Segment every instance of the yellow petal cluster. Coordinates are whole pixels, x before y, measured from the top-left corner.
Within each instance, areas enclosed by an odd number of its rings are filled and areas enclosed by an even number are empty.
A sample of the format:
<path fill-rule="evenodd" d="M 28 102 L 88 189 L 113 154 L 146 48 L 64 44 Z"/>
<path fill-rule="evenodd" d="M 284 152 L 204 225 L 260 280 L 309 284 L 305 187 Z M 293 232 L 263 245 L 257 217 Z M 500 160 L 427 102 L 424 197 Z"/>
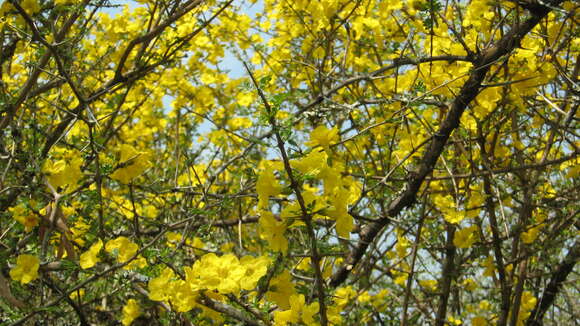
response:
<path fill-rule="evenodd" d="M 10 276 L 13 280 L 18 281 L 22 284 L 26 284 L 38 278 L 38 272 L 40 260 L 34 255 L 23 254 L 18 256 L 16 266 L 10 270 Z"/>
<path fill-rule="evenodd" d="M 101 250 L 103 246 L 103 242 L 100 239 L 90 247 L 89 250 L 80 255 L 80 264 L 81 268 L 86 269 L 93 267 L 95 264 L 101 260 L 98 257 L 98 255 Z"/>
<path fill-rule="evenodd" d="M 132 180 L 143 173 L 151 164 L 150 160 L 151 153 L 144 151 L 138 151 L 132 146 L 128 144 L 122 144 L 119 150 L 120 154 L 119 167 L 109 176 L 112 178 L 124 184 L 128 184 Z"/>
<path fill-rule="evenodd" d="M 469 248 L 479 239 L 478 232 L 479 229 L 477 225 L 473 225 L 473 226 L 462 229 L 458 231 L 454 234 L 453 244 L 458 248 Z"/>
<path fill-rule="evenodd" d="M 78 182 L 82 177 L 81 167 L 83 163 L 83 160 L 79 152 L 66 150 L 58 153 L 61 158 L 57 160 L 47 160 L 43 166 L 43 172 L 47 174 L 47 179 L 51 186 L 58 190 L 58 187 L 70 189 L 75 187 Z"/>
<path fill-rule="evenodd" d="M 199 259 L 190 267 L 185 267 L 185 280 L 175 279 L 175 274 L 171 269 L 167 268 L 157 277 L 150 280 L 148 284 L 149 298 L 156 301 L 170 302 L 181 312 L 189 311 L 195 307 L 198 294 L 202 290 L 207 295 L 221 295 L 230 294 L 237 295 L 242 290 L 253 290 L 262 276 L 266 274 L 270 260 L 264 256 L 256 257 L 246 256 L 239 259 L 233 253 L 220 256 L 210 252 Z"/>
<path fill-rule="evenodd" d="M 338 128 L 334 127 L 330 129 L 323 125 L 320 125 L 312 131 L 310 135 L 310 140 L 305 144 L 312 147 L 319 146 L 323 147 L 324 149 L 328 151 L 330 145 L 335 143 L 339 141 Z"/>
<path fill-rule="evenodd" d="M 265 169 L 259 173 L 256 186 L 256 190 L 258 195 L 259 202 L 258 207 L 263 209 L 268 207 L 268 200 L 270 196 L 276 196 L 281 192 L 282 188 L 279 184 L 274 174 L 274 170 L 272 164 L 266 161 L 265 165 Z"/>
<path fill-rule="evenodd" d="M 39 221 L 39 217 L 35 214 L 23 204 L 8 208 L 8 210 L 12 215 L 13 219 L 17 221 L 22 224 L 25 228 L 25 232 L 30 232 L 34 227 L 38 225 Z"/>
<path fill-rule="evenodd" d="M 283 311 L 278 311 L 274 312 L 274 325 L 279 326 L 284 326 L 288 324 L 294 324 L 300 322 L 302 322 L 307 325 L 315 325 L 314 317 L 317 313 L 319 309 L 319 303 L 315 302 L 309 305 L 305 304 L 305 296 L 301 294 L 297 295 L 295 294 L 289 297 L 290 305 L 290 309 Z"/>
<path fill-rule="evenodd" d="M 287 269 L 280 274 L 272 279 L 269 284 L 270 288 L 266 295 L 265 295 L 267 299 L 276 303 L 280 308 L 285 309 L 289 309 L 291 305 L 290 304 L 290 297 L 296 293 L 294 285 L 292 282 L 292 277 Z"/>
<path fill-rule="evenodd" d="M 139 306 L 136 300 L 132 299 L 129 299 L 126 304 L 123 308 L 122 313 L 122 324 L 125 326 L 131 325 L 134 320 L 140 315 L 141 315 L 141 311 Z"/>
<path fill-rule="evenodd" d="M 261 230 L 260 235 L 267 240 L 271 250 L 286 253 L 288 249 L 288 241 L 284 235 L 285 231 L 286 233 L 287 226 L 286 222 L 277 220 L 271 212 L 265 211 L 261 211 L 260 214 L 259 224 Z"/>
<path fill-rule="evenodd" d="M 116 253 L 117 257 L 117 261 L 120 263 L 124 263 L 133 258 L 139 249 L 138 245 L 127 238 L 123 236 L 108 241 L 105 246 L 105 250 L 109 253 Z M 123 268 L 125 269 L 142 268 L 147 266 L 147 261 L 140 255 L 137 257 L 130 263 Z"/>

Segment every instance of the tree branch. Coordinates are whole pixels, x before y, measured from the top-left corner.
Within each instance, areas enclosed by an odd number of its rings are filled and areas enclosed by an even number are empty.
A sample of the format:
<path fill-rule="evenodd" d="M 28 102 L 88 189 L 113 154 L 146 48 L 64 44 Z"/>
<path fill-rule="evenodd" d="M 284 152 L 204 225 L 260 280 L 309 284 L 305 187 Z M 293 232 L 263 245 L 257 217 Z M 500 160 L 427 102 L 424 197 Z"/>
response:
<path fill-rule="evenodd" d="M 526 326 L 539 326 L 543 325 L 543 319 L 546 312 L 553 303 L 563 283 L 567 278 L 569 274 L 573 271 L 575 265 L 578 261 L 580 257 L 580 242 L 576 241 L 573 247 L 569 249 L 565 258 L 556 268 L 548 284 L 544 290 L 541 299 L 538 300 L 529 318 L 526 323 Z"/>
<path fill-rule="evenodd" d="M 520 43 L 524 36 L 528 33 L 552 10 L 544 6 L 542 10 L 534 11 L 531 17 L 511 30 L 493 46 L 483 51 L 474 62 L 474 67 L 470 76 L 453 102 L 447 115 L 431 142 L 430 148 L 426 151 L 416 172 L 411 175 L 402 193 L 392 201 L 387 211 L 386 217 L 395 217 L 404 209 L 413 205 L 416 199 L 417 194 L 427 175 L 431 173 L 451 134 L 459 125 L 460 118 L 470 102 L 478 95 L 483 81 L 492 64 L 501 57 L 512 52 Z M 330 285 L 335 287 L 344 282 L 354 267 L 361 259 L 369 245 L 384 227 L 389 223 L 390 219 L 384 217 L 378 221 L 365 226 L 361 233 L 359 242 L 350 253 L 345 262 L 332 277 Z M 552 5 L 557 5 L 563 0 L 553 1 Z"/>

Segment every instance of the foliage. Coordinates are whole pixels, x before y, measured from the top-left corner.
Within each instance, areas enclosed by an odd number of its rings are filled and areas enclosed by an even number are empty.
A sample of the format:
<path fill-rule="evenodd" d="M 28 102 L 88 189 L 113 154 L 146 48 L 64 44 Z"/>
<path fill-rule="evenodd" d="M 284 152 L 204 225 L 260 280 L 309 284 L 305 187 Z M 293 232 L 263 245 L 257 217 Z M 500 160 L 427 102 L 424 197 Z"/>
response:
<path fill-rule="evenodd" d="M 142 325 L 392 325 L 565 325 L 579 319 L 574 303 L 579 300 L 575 266 L 580 254 L 578 214 L 578 124 L 580 7 L 576 1 L 395 0 L 140 0 L 120 2 L 103 0 L 7 0 L 0 6 L 0 247 L 0 324 L 31 324 L 40 320 L 49 325 Z"/>

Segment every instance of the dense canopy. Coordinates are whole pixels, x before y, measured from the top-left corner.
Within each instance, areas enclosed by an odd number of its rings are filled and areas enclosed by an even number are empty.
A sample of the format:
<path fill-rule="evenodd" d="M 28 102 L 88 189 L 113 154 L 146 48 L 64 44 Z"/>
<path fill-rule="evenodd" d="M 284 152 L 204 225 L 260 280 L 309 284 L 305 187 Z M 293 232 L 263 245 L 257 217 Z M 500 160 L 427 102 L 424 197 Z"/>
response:
<path fill-rule="evenodd" d="M 580 103 L 580 6 L 577 1 L 541 0 L 249 0 L 6 0 L 0 9 L 0 324 L 13 325 L 41 323 L 49 325 L 455 325 L 571 325 L 580 318 L 577 260 L 580 256 L 578 107 Z"/>

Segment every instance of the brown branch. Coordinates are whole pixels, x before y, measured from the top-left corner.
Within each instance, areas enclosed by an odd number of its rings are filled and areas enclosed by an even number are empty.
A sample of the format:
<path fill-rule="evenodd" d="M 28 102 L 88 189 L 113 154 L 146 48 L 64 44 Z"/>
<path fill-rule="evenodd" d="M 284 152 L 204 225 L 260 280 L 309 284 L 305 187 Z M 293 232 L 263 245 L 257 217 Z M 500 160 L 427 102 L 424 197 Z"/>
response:
<path fill-rule="evenodd" d="M 0 122 L 0 131 L 7 127 L 12 120 L 18 110 L 24 102 L 24 101 L 30 97 L 30 94 L 44 68 L 48 63 L 51 56 L 51 52 L 46 52 L 35 67 L 26 81 L 15 101 L 7 105 L 4 116 Z M 67 21 L 63 25 L 62 29 L 55 35 L 54 39 L 56 43 L 61 42 L 68 31 L 84 11 L 85 6 L 91 1 L 89 0 L 85 0 L 81 5 L 77 6 L 75 11 Z M 14 0 L 10 0 L 10 3 L 14 5 L 16 3 Z"/>
<path fill-rule="evenodd" d="M 421 241 L 421 237 L 423 225 L 426 217 L 425 208 L 425 203 L 423 202 L 421 209 L 421 216 L 418 224 L 417 231 L 415 238 L 416 239 L 413 245 L 411 257 L 411 264 L 404 295 L 401 321 L 400 325 L 404 326 L 408 325 L 408 309 L 409 301 L 412 290 L 413 282 L 415 271 L 415 266 L 418 253 L 419 246 Z"/>
<path fill-rule="evenodd" d="M 526 323 L 526 326 L 539 326 L 543 325 L 543 319 L 546 312 L 553 303 L 563 283 L 567 278 L 569 274 L 573 271 L 575 265 L 578 261 L 580 257 L 580 242 L 576 241 L 573 247 L 569 249 L 565 259 L 558 265 L 553 273 L 549 283 L 544 290 L 541 299 L 538 300 L 529 318 Z"/>
<path fill-rule="evenodd" d="M 492 240 L 496 266 L 498 271 L 500 281 L 501 301 L 501 313 L 497 325 L 506 325 L 510 308 L 510 303 L 511 289 L 508 284 L 508 280 L 506 276 L 503 253 L 501 247 L 500 230 L 499 232 L 498 222 L 495 210 L 496 208 L 493 195 L 490 177 L 487 174 L 483 176 L 483 186 L 485 194 L 485 207 L 488 213 L 490 222 L 490 226 L 492 233 Z M 484 165 L 493 176 L 495 174 L 491 170 L 491 165 L 485 145 L 485 139 L 482 132 L 480 123 L 478 126 L 478 131 L 479 137 L 478 141 L 481 155 Z"/>
<path fill-rule="evenodd" d="M 201 4 L 203 0 L 190 0 L 184 4 L 176 13 L 171 16 L 157 27 L 146 34 L 136 38 L 132 40 L 126 48 L 122 55 L 115 72 L 115 77 L 119 79 L 122 75 L 122 71 L 127 60 L 134 47 L 139 44 L 143 43 L 147 43 L 160 34 L 169 26 L 176 21 Z"/>
<path fill-rule="evenodd" d="M 456 174 L 445 176 L 432 176 L 424 178 L 427 181 L 438 180 L 461 179 L 480 177 L 485 177 L 485 176 L 502 174 L 515 173 L 519 171 L 543 169 L 548 166 L 562 163 L 577 158 L 579 154 L 577 151 L 561 157 L 557 159 L 546 161 L 542 163 L 532 164 L 528 164 L 500 169 L 494 170 L 476 170 L 472 173 Z M 377 180 L 394 181 L 406 181 L 405 179 L 397 178 L 389 178 L 385 180 L 385 176 L 376 175 L 374 176 L 366 176 L 358 174 L 348 174 L 355 177 L 363 177 Z"/>
<path fill-rule="evenodd" d="M 13 326 L 22 325 L 29 319 L 35 315 L 44 311 L 48 308 L 57 305 L 68 298 L 70 294 L 105 276 L 118 270 L 128 265 L 140 256 L 145 251 L 156 243 L 165 234 L 165 230 L 156 236 L 149 242 L 144 245 L 132 256 L 126 261 L 122 263 L 117 263 L 99 272 L 96 272 L 79 283 L 66 290 L 63 290 L 57 298 L 48 302 L 41 307 L 36 307 L 26 315 L 11 324 Z M 53 269 L 57 269 L 62 264 L 54 264 L 50 267 Z"/>
<path fill-rule="evenodd" d="M 85 100 L 80 91 L 68 73 L 64 66 L 62 59 L 59 54 L 56 46 L 50 43 L 43 37 L 31 18 L 21 6 L 17 3 L 13 1 L 12 3 L 22 17 L 30 28 L 33 34 L 33 38 L 41 42 L 44 46 L 48 48 L 54 59 L 56 63 L 57 69 L 62 77 L 64 78 L 77 98 L 80 104 L 84 104 Z"/>
<path fill-rule="evenodd" d="M 483 81 L 492 64 L 503 56 L 508 54 L 518 47 L 523 37 L 533 29 L 551 10 L 546 7 L 541 7 L 544 9 L 534 11 L 530 18 L 515 27 L 494 45 L 483 51 L 474 62 L 474 67 L 469 77 L 453 102 L 447 116 L 434 136 L 430 147 L 423 156 L 416 172 L 411 174 L 403 192 L 392 201 L 387 211 L 386 217 L 395 217 L 404 209 L 413 205 L 416 199 L 417 194 L 427 175 L 431 174 L 452 132 L 459 126 L 460 118 L 470 102 L 478 95 Z M 330 285 L 335 287 L 343 283 L 354 267 L 361 259 L 368 247 L 379 233 L 389 222 L 389 218 L 384 218 L 365 226 L 361 233 L 359 242 L 350 253 L 345 262 L 332 277 Z M 553 5 L 560 4 L 562 0 L 552 1 Z"/>
<path fill-rule="evenodd" d="M 290 182 L 290 187 L 296 195 L 297 200 L 301 209 L 303 219 L 305 223 L 309 238 L 311 251 L 312 251 L 311 264 L 316 276 L 316 281 L 315 283 L 318 297 L 320 321 L 322 326 L 326 326 L 328 322 L 326 310 L 325 297 L 324 280 L 321 269 L 321 260 L 318 251 L 315 233 L 312 222 L 312 214 L 309 213 L 304 199 L 300 190 L 300 186 L 295 179 L 288 155 L 285 148 L 284 142 L 280 134 L 275 118 L 275 112 L 270 106 L 268 101 L 250 69 L 247 63 L 243 62 L 246 69 L 265 107 L 277 144 L 277 146 L 280 151 L 286 173 Z"/>
<path fill-rule="evenodd" d="M 454 263 L 456 248 L 453 242 L 455 231 L 455 226 L 449 223 L 446 223 L 447 233 L 447 237 L 445 251 L 445 259 L 442 270 L 442 278 L 439 283 L 441 285 L 440 300 L 438 305 L 435 323 L 436 326 L 444 326 L 446 323 L 446 317 L 448 302 L 451 290 L 451 284 L 454 278 L 455 263 Z"/>
<path fill-rule="evenodd" d="M 343 88 L 358 82 L 370 80 L 389 70 L 408 65 L 417 65 L 424 63 L 438 61 L 444 61 L 453 62 L 460 61 L 473 62 L 470 58 L 465 56 L 443 55 L 441 56 L 435 56 L 423 58 L 416 58 L 418 59 L 402 57 L 394 59 L 392 64 L 378 69 L 365 75 L 355 76 L 347 79 L 343 81 L 329 90 L 321 94 L 315 99 L 301 108 L 302 109 L 296 114 L 299 115 L 324 101 L 328 97 Z"/>
<path fill-rule="evenodd" d="M 211 309 L 243 322 L 248 325 L 255 326 L 264 326 L 264 324 L 255 320 L 255 319 L 247 316 L 240 311 L 229 305 L 218 301 L 213 300 L 209 298 L 204 294 L 200 293 L 200 299 L 197 299 L 199 303 Z"/>

